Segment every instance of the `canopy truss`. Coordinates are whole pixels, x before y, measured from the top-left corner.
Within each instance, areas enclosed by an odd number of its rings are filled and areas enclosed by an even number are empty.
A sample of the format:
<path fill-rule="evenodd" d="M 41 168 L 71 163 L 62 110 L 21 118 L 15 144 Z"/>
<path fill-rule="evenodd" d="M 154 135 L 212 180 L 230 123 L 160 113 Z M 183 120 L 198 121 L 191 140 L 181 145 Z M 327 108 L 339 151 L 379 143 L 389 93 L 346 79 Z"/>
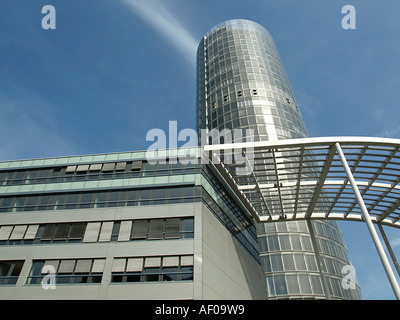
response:
<path fill-rule="evenodd" d="M 216 165 L 221 174 L 231 176 L 240 192 L 247 198 L 253 217 L 259 222 L 286 221 L 304 219 L 326 219 L 360 221 L 365 221 L 396 297 L 400 300 L 400 289 L 373 224 L 378 224 L 399 274 L 400 269 L 382 229 L 382 225 L 400 228 L 400 139 L 352 137 L 323 137 L 286 140 L 253 142 L 213 145 L 204 146 L 204 150 L 209 153 L 209 157 Z"/>
<path fill-rule="evenodd" d="M 364 201 L 372 221 L 400 229 L 400 140 L 394 139 L 346 137 L 329 137 L 327 138 L 311 138 L 275 141 L 226 144 L 204 146 L 205 151 L 211 152 L 214 159 L 217 154 L 222 160 L 221 170 L 227 169 L 239 188 L 243 192 L 254 208 L 256 220 L 263 222 L 282 220 L 311 219 L 327 219 L 363 221 L 363 216 L 337 149 L 337 144 L 341 148 Z M 237 173 L 237 168 L 243 167 L 243 161 L 239 163 L 224 163 L 224 156 L 241 151 L 246 157 L 246 163 L 251 166 L 247 176 Z"/>

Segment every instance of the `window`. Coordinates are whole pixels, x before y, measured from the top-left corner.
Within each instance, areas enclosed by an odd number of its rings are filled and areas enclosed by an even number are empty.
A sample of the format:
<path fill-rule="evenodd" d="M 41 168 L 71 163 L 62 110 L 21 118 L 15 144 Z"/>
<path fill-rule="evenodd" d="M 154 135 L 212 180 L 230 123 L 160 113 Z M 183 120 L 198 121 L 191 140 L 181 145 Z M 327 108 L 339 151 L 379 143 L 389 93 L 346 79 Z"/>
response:
<path fill-rule="evenodd" d="M 40 226 L 35 238 L 35 243 L 45 243 L 66 242 L 70 243 L 75 242 L 81 242 L 86 229 L 86 223 L 82 222 L 83 223 L 70 223 L 50 224 L 42 225 Z"/>
<path fill-rule="evenodd" d="M 17 225 L 15 226 L 1 226 L 0 231 L 0 245 L 9 245 L 28 244 L 32 243 L 36 233 L 40 225 Z"/>
<path fill-rule="evenodd" d="M 139 220 L 134 220 L 132 225 L 131 236 L 131 240 L 149 240 L 188 239 L 194 237 L 194 221 L 193 217 L 189 217 L 185 218 L 175 218 Z"/>
<path fill-rule="evenodd" d="M 148 237 L 148 240 L 159 240 L 163 239 L 163 235 L 164 223 L 163 219 L 151 219 L 150 221 Z"/>
<path fill-rule="evenodd" d="M 89 208 L 97 208 L 159 204 L 172 203 L 182 203 L 193 202 L 200 199 L 200 194 L 197 195 L 198 199 L 193 196 L 195 186 L 189 185 L 178 187 L 150 188 L 127 190 L 113 190 L 93 192 L 76 192 L 53 194 L 30 195 L 16 196 L 0 197 L 0 212 L 54 210 L 63 210 Z M 181 166 L 175 165 L 170 167 L 176 174 L 189 173 L 194 173 L 196 168 L 189 166 Z M 151 171 L 147 173 L 155 173 Z"/>
<path fill-rule="evenodd" d="M 118 221 L 88 222 L 58 223 L 53 223 L 38 225 L 22 225 L 0 226 L 0 245 L 50 244 L 65 243 L 97 242 L 151 240 L 189 239 L 194 237 L 194 224 L 193 217 L 153 219 L 128 220 Z"/>
<path fill-rule="evenodd" d="M 132 240 L 139 240 L 143 239 L 144 241 L 147 237 L 148 229 L 148 220 L 137 220 L 133 222 L 132 236 Z"/>
<path fill-rule="evenodd" d="M 194 218 L 183 218 L 182 221 L 182 228 L 181 235 L 182 233 L 182 238 L 193 238 L 194 236 Z"/>
<path fill-rule="evenodd" d="M 116 283 L 139 282 L 153 282 L 176 281 L 189 281 L 193 280 L 193 255 L 187 255 L 183 256 L 174 256 L 152 257 L 141 257 L 119 258 L 114 259 L 111 282 Z"/>
<path fill-rule="evenodd" d="M 23 261 L 0 261 L 0 285 L 15 285 L 17 281 L 24 263 Z"/>
<path fill-rule="evenodd" d="M 27 283 L 32 285 L 36 284 L 40 284 L 45 276 L 48 275 L 48 272 L 42 272 L 44 266 L 52 266 L 56 272 L 55 276 L 56 284 L 93 284 L 100 283 L 101 281 L 105 263 L 105 259 L 67 259 L 63 260 L 44 260 L 34 261 L 31 270 L 29 277 L 28 275 Z"/>
<path fill-rule="evenodd" d="M 165 239 L 179 239 L 180 237 L 180 233 L 181 219 L 179 218 L 172 218 L 170 219 L 166 219 L 165 226 Z"/>

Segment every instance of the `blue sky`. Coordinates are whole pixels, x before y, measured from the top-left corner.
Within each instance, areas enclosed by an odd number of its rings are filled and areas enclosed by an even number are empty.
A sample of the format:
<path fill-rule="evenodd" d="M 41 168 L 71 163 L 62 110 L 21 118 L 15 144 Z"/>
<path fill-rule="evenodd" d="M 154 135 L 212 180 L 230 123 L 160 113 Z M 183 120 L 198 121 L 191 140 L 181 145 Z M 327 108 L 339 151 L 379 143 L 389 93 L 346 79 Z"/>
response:
<path fill-rule="evenodd" d="M 146 133 L 153 128 L 168 129 L 168 121 L 178 121 L 178 130 L 195 127 L 195 50 L 202 36 L 214 25 L 228 19 L 243 18 L 255 21 L 267 28 L 274 38 L 296 97 L 310 136 L 364 136 L 400 138 L 399 109 L 400 87 L 400 2 L 389 0 L 341 0 L 331 1 L 309 0 L 202 0 L 89 0 L 85 1 L 71 0 L 0 0 L 0 161 L 16 159 L 113 152 L 147 149 L 152 142 L 146 141 Z M 366 228 L 362 223 L 347 222 L 341 224 L 365 299 L 393 299 L 393 295 Z M 342 6 L 352 4 L 356 9 L 356 30 L 344 30 L 341 26 Z M 48 3 L 56 8 L 56 30 L 43 30 L 41 8 Z M 398 256 L 400 249 L 400 238 L 397 230 L 386 230 Z"/>

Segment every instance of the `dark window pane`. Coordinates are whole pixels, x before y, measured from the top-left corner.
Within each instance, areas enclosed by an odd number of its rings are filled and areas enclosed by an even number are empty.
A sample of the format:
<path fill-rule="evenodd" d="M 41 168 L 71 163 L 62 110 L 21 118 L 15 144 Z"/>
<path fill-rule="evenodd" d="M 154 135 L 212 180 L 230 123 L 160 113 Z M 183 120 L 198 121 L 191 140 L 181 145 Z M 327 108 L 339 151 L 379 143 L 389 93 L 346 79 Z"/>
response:
<path fill-rule="evenodd" d="M 39 275 L 41 274 L 42 269 L 45 262 L 43 261 L 35 261 L 33 264 L 31 274 L 32 272 L 32 276 Z"/>
<path fill-rule="evenodd" d="M 105 204 L 107 200 L 108 194 L 108 192 L 106 191 L 104 192 L 98 192 L 97 197 L 97 202 L 96 200 L 97 206 L 98 207 L 105 207 Z"/>
<path fill-rule="evenodd" d="M 165 230 L 165 238 L 168 239 L 180 238 L 180 231 L 181 219 L 179 218 L 169 218 L 171 219 L 166 219 Z"/>
<path fill-rule="evenodd" d="M 114 221 L 111 237 L 111 241 L 116 241 L 118 238 L 120 227 L 120 223 L 121 225 L 120 221 Z"/>
<path fill-rule="evenodd" d="M 154 189 L 154 199 L 162 199 L 166 198 L 166 189 L 162 188 L 156 188 L 158 189 Z"/>
<path fill-rule="evenodd" d="M 120 195 L 120 191 L 111 191 L 110 194 L 109 200 L 107 205 L 105 206 L 110 207 L 116 207 L 118 204 L 119 197 Z"/>
<path fill-rule="evenodd" d="M 89 282 L 92 283 L 101 283 L 102 277 L 102 275 L 93 275 L 89 278 Z"/>
<path fill-rule="evenodd" d="M 59 284 L 66 284 L 71 282 L 71 276 L 65 275 L 61 275 L 63 276 L 58 275 L 56 278 L 56 283 Z"/>
<path fill-rule="evenodd" d="M 192 280 L 193 280 L 193 267 L 182 267 L 181 270 L 181 280 L 185 281 Z"/>
<path fill-rule="evenodd" d="M 182 219 L 183 221 L 183 231 L 188 232 L 193 232 L 194 230 L 194 218 L 184 218 Z"/>
<path fill-rule="evenodd" d="M 123 275 L 112 275 L 111 283 L 112 282 L 123 282 Z"/>
<path fill-rule="evenodd" d="M 184 190 L 184 197 L 194 197 L 194 187 L 185 187 Z"/>
<path fill-rule="evenodd" d="M 140 195 L 139 199 L 142 200 L 144 199 L 145 200 L 151 199 L 152 191 L 152 189 L 144 189 L 140 191 Z"/>
<path fill-rule="evenodd" d="M 148 220 L 136 220 L 133 222 L 133 226 L 132 239 L 145 239 L 147 238 L 148 224 Z"/>
<path fill-rule="evenodd" d="M 65 223 L 61 224 L 58 224 L 55 231 L 54 235 L 54 239 L 57 240 L 66 240 L 68 232 L 69 226 L 69 224 Z"/>
<path fill-rule="evenodd" d="M 156 240 L 163 239 L 163 224 L 164 224 L 162 219 L 152 219 L 154 220 L 150 220 L 149 233 L 148 239 L 151 240 Z"/>
<path fill-rule="evenodd" d="M 170 188 L 169 191 L 169 197 L 172 198 L 178 198 L 182 197 L 182 190 L 179 186 L 178 188 Z"/>
<path fill-rule="evenodd" d="M 6 276 L 10 275 L 8 274 L 11 268 L 12 262 L 8 261 L 1 261 L 0 264 L 0 275 L 1 277 Z"/>
<path fill-rule="evenodd" d="M 178 277 L 178 268 L 176 267 L 164 267 L 163 270 L 162 280 L 165 281 L 175 281 L 179 280 Z"/>
<path fill-rule="evenodd" d="M 55 230 L 55 224 L 50 224 L 46 225 L 42 238 L 42 240 L 51 240 L 53 237 Z"/>
<path fill-rule="evenodd" d="M 29 196 L 25 205 L 28 206 L 35 206 L 38 202 L 39 198 L 40 197 L 36 195 L 34 196 Z"/>
<path fill-rule="evenodd" d="M 159 281 L 159 278 L 160 268 L 145 268 L 143 275 L 143 281 Z"/>
<path fill-rule="evenodd" d="M 128 274 L 126 277 L 126 282 L 140 282 L 141 278 L 141 273 L 135 273 L 133 274 Z"/>
<path fill-rule="evenodd" d="M 69 239 L 82 239 L 86 228 L 86 223 L 72 223 L 69 229 Z"/>
<path fill-rule="evenodd" d="M 91 203 L 93 202 L 94 194 L 95 193 L 88 192 L 87 193 L 83 193 L 81 201 L 83 203 Z"/>

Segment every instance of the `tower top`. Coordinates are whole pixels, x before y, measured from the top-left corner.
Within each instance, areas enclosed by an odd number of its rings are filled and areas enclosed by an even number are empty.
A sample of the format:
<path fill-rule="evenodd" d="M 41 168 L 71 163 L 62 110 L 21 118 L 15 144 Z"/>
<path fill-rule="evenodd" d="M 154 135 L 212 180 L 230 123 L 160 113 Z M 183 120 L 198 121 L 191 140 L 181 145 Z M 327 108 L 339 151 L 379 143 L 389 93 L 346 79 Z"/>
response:
<path fill-rule="evenodd" d="M 208 36 L 219 29 L 224 27 L 228 30 L 237 29 L 255 29 L 261 32 L 269 34 L 268 30 L 261 25 L 253 21 L 245 19 L 230 19 L 232 20 L 227 20 L 216 25 L 209 30 L 204 36 Z"/>

